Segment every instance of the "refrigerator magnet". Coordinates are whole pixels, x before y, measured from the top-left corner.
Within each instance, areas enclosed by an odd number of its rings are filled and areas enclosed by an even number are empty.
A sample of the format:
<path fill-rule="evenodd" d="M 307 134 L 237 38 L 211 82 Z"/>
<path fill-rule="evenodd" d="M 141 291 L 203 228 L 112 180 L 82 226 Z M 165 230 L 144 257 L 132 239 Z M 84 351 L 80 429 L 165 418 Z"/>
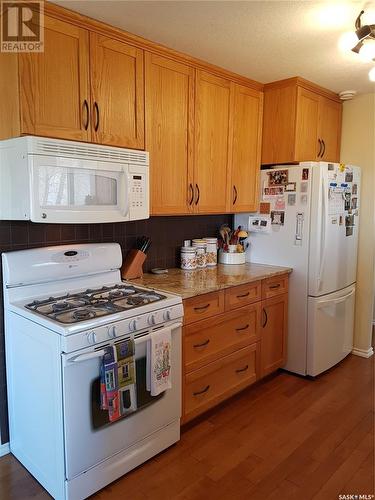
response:
<path fill-rule="evenodd" d="M 353 183 L 352 186 L 352 195 L 357 195 L 358 187 L 359 186 L 355 183 Z"/>
<path fill-rule="evenodd" d="M 271 186 L 275 186 L 284 185 L 288 183 L 288 170 L 286 169 L 284 170 L 276 170 L 267 172 L 268 176 L 268 185 Z"/>
<path fill-rule="evenodd" d="M 274 210 L 275 211 L 271 211 L 271 224 L 274 225 L 279 225 L 283 226 L 284 225 L 285 213 L 284 211 L 280 211 Z"/>
<path fill-rule="evenodd" d="M 342 215 L 340 215 L 339 218 L 339 225 L 343 225 L 344 219 Z"/>
<path fill-rule="evenodd" d="M 294 206 L 296 203 L 296 194 L 294 193 L 290 194 L 288 194 L 288 198 L 287 203 L 289 206 Z"/>
<path fill-rule="evenodd" d="M 353 172 L 346 172 L 345 175 L 345 182 L 353 182 Z"/>
<path fill-rule="evenodd" d="M 260 202 L 259 209 L 259 213 L 265 215 L 266 213 L 266 215 L 270 214 L 271 209 L 271 205 L 270 202 Z"/>
<path fill-rule="evenodd" d="M 307 193 L 308 189 L 308 182 L 301 182 L 300 187 L 301 194 L 302 193 Z"/>
<path fill-rule="evenodd" d="M 351 196 L 350 192 L 346 192 L 344 195 L 344 209 L 345 211 L 350 210 L 351 206 Z"/>
<path fill-rule="evenodd" d="M 350 227 L 346 227 L 346 237 L 354 235 L 353 234 L 353 226 L 348 226 Z"/>
<path fill-rule="evenodd" d="M 302 171 L 302 180 L 306 181 L 307 180 L 309 179 L 309 169 L 307 168 L 303 168 Z"/>
<path fill-rule="evenodd" d="M 307 194 L 301 194 L 300 199 L 300 203 L 303 204 L 307 204 L 307 200 L 308 200 Z"/>
<path fill-rule="evenodd" d="M 280 196 L 284 194 L 284 186 L 272 186 L 270 187 L 265 187 L 263 191 L 263 198 L 266 198 L 276 196 Z"/>
<path fill-rule="evenodd" d="M 275 204 L 274 209 L 279 211 L 281 210 L 285 210 L 285 201 L 284 197 L 278 197 L 276 200 Z"/>
<path fill-rule="evenodd" d="M 285 192 L 295 192 L 296 190 L 296 184 L 298 183 L 294 182 L 288 182 L 285 186 Z"/>

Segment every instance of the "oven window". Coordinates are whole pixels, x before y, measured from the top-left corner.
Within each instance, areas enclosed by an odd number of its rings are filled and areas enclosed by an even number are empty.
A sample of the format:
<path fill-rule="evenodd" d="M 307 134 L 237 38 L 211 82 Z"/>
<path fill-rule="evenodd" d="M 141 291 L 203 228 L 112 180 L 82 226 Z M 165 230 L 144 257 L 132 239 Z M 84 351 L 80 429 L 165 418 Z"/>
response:
<path fill-rule="evenodd" d="M 151 396 L 150 392 L 146 390 L 146 357 L 143 357 L 136 360 L 136 396 L 137 410 L 128 415 L 123 417 L 124 419 L 129 418 L 137 412 L 158 400 L 164 396 L 164 392 L 155 397 Z M 99 429 L 110 423 L 108 416 L 108 410 L 101 410 L 100 405 L 100 377 L 99 377 L 93 381 L 91 387 L 91 403 L 92 425 L 93 429 Z M 121 396 L 120 405 L 127 410 L 131 405 L 131 395 L 129 390 L 124 390 Z M 110 424 L 113 425 L 124 420 L 120 419 L 117 421 Z"/>
<path fill-rule="evenodd" d="M 117 199 L 118 179 L 112 177 L 104 172 L 92 170 L 80 169 L 74 169 L 66 167 L 46 166 L 40 166 L 38 170 L 38 183 L 39 201 L 40 207 L 47 207 L 51 206 L 68 207 L 101 206 L 117 206 Z"/>

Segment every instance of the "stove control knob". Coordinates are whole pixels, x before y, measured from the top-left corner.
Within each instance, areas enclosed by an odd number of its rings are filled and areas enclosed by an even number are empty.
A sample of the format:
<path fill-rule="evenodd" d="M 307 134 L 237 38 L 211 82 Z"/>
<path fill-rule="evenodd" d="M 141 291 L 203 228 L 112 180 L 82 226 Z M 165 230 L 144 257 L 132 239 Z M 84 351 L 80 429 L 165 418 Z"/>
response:
<path fill-rule="evenodd" d="M 171 319 L 171 311 L 167 310 L 165 312 L 164 310 L 163 317 L 165 321 L 170 321 Z"/>
<path fill-rule="evenodd" d="M 109 338 L 116 338 L 117 335 L 116 326 L 109 326 L 107 329 L 107 333 Z"/>
<path fill-rule="evenodd" d="M 129 330 L 134 332 L 135 331 L 137 330 L 137 321 L 138 320 L 134 319 L 129 323 Z"/>
<path fill-rule="evenodd" d="M 148 321 L 148 324 L 151 325 L 151 326 L 156 324 L 155 314 L 150 314 L 147 321 Z"/>
<path fill-rule="evenodd" d="M 89 344 L 95 344 L 96 340 L 96 335 L 94 331 L 92 331 L 87 333 L 87 340 Z"/>

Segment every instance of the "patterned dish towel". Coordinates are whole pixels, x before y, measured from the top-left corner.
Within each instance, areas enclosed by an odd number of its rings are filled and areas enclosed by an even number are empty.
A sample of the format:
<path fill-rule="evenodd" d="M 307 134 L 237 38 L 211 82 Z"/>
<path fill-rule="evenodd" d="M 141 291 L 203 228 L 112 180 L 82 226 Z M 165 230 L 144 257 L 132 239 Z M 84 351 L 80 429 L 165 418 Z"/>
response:
<path fill-rule="evenodd" d="M 134 340 L 130 339 L 125 341 L 105 348 L 101 368 L 101 410 L 108 410 L 108 415 L 110 422 L 116 421 L 126 415 L 137 410 L 136 395 L 136 381 L 135 360 L 134 356 L 135 352 L 135 345 Z"/>
<path fill-rule="evenodd" d="M 171 331 L 169 327 L 152 333 L 151 338 L 147 343 L 147 365 L 146 382 L 147 390 L 151 392 L 151 396 L 156 396 L 168 389 L 172 388 L 171 369 Z"/>

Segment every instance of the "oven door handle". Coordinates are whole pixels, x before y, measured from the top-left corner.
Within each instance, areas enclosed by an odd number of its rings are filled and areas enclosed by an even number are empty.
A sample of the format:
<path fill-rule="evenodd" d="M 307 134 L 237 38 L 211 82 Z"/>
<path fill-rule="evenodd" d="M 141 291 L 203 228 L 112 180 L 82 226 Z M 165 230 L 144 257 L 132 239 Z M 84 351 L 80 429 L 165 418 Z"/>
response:
<path fill-rule="evenodd" d="M 155 330 L 157 331 L 151 332 L 148 334 L 134 339 L 135 343 L 135 345 L 146 342 L 151 339 L 152 335 L 158 331 L 159 330 Z M 176 329 L 181 327 L 182 325 L 181 321 L 176 323 L 172 324 L 160 329 L 167 329 L 171 330 L 171 332 Z"/>
<path fill-rule="evenodd" d="M 105 353 L 105 351 L 106 350 L 102 349 L 100 350 L 79 355 L 78 355 L 69 359 L 68 358 L 68 362 L 76 363 L 81 362 L 88 360 L 93 359 L 100 357 L 102 357 Z"/>

